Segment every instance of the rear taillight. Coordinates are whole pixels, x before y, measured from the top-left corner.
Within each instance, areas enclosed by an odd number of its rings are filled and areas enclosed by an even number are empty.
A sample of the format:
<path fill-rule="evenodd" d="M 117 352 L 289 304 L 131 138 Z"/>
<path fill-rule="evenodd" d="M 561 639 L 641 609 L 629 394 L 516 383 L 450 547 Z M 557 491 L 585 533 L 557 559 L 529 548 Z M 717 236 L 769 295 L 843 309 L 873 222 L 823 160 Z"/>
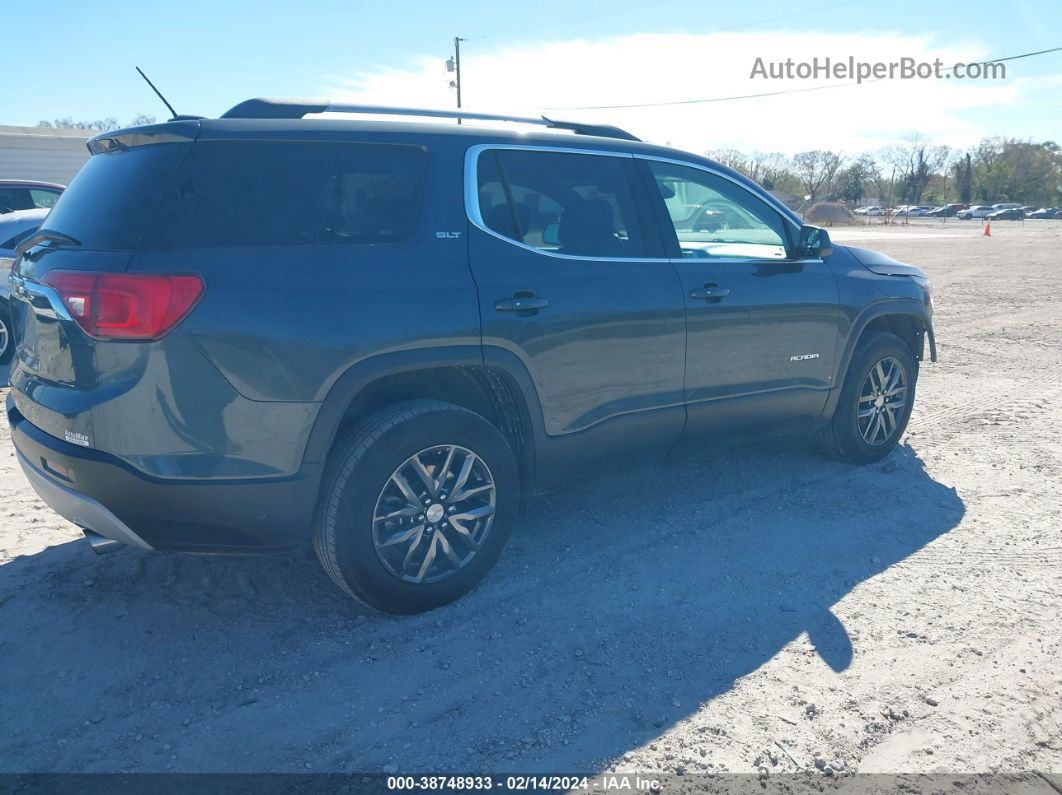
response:
<path fill-rule="evenodd" d="M 152 340 L 161 337 L 187 315 L 199 299 L 205 288 L 199 276 L 187 274 L 111 273 L 55 270 L 47 273 L 41 281 L 56 290 L 70 314 L 87 334 L 97 339 Z"/>

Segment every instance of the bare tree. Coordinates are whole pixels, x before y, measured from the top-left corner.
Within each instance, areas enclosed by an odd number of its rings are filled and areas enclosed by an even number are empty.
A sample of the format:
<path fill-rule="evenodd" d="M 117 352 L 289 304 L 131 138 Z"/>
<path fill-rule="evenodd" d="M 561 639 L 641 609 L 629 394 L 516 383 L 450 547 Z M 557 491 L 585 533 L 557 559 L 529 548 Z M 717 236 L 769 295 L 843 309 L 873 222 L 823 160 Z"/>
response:
<path fill-rule="evenodd" d="M 775 190 L 782 189 L 783 185 L 791 180 L 791 173 L 785 156 L 777 152 L 766 153 L 760 152 L 753 152 L 748 161 L 748 176 L 768 190 Z"/>
<path fill-rule="evenodd" d="M 745 154 L 738 150 L 732 149 L 722 149 L 718 150 L 713 150 L 706 153 L 708 157 L 727 167 L 743 173 L 747 173 L 747 168 L 748 160 Z"/>
<path fill-rule="evenodd" d="M 901 201 L 906 203 L 915 204 L 919 202 L 932 176 L 943 169 L 949 158 L 950 150 L 945 146 L 934 146 L 930 144 L 918 134 L 913 134 L 902 144 L 889 147 L 883 151 L 882 156 L 886 163 L 895 169 Z"/>
<path fill-rule="evenodd" d="M 842 155 L 830 151 L 822 150 L 815 150 L 798 153 L 792 158 L 792 167 L 803 188 L 812 202 L 825 192 L 831 184 L 836 173 L 843 161 Z"/>
<path fill-rule="evenodd" d="M 104 132 L 118 129 L 121 125 L 117 118 L 109 117 L 91 121 L 76 121 L 71 117 L 62 117 L 51 121 L 45 120 L 40 121 L 37 126 L 43 128 L 73 129 Z M 153 115 L 137 114 L 127 126 L 131 127 L 154 123 L 156 119 Z"/>

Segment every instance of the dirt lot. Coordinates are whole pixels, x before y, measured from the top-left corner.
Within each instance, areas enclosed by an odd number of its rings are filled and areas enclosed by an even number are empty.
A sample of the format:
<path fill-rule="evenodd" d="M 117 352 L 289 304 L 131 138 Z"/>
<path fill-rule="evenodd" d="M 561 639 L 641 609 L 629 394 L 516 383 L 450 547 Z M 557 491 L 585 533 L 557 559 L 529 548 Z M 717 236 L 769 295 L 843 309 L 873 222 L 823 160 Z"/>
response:
<path fill-rule="evenodd" d="M 535 502 L 490 581 L 462 602 L 424 616 L 402 619 L 360 615 L 305 555 L 265 558 L 191 557 L 129 550 L 97 559 L 75 529 L 40 504 L 19 471 L 5 432 L 0 443 L 0 771 L 601 771 L 765 771 L 911 772 L 1062 771 L 1062 222 L 999 223 L 985 239 L 978 222 L 835 229 L 837 242 L 860 243 L 925 267 L 935 284 L 940 363 L 924 367 L 914 416 L 904 445 L 882 464 L 860 469 L 821 459 L 800 443 L 774 442 L 745 449 L 689 454 L 648 470 L 601 477 Z"/>

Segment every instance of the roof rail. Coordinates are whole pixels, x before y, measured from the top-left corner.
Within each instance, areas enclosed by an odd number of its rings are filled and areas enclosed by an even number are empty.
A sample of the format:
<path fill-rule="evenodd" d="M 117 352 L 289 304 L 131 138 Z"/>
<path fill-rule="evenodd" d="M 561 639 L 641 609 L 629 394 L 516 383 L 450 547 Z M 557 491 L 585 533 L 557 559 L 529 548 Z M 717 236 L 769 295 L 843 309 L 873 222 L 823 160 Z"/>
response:
<path fill-rule="evenodd" d="M 233 119 L 298 119 L 307 114 L 329 112 L 338 113 L 413 116 L 511 122 L 537 125 L 555 129 L 563 129 L 579 134 L 639 141 L 637 137 L 615 126 L 588 124 L 550 119 L 544 116 L 530 117 L 473 112 L 460 109 L 449 110 L 336 103 L 316 100 L 272 98 L 257 98 L 241 102 L 223 114 L 220 118 Z"/>

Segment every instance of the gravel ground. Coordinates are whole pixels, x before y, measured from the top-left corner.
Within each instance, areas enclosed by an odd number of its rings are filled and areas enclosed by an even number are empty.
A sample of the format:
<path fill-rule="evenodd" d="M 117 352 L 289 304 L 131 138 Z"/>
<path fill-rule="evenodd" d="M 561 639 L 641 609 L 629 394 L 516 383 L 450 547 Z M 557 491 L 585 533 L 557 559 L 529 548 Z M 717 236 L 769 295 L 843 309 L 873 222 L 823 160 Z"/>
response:
<path fill-rule="evenodd" d="M 986 239 L 977 223 L 834 229 L 837 242 L 860 243 L 925 267 L 934 283 L 941 362 L 924 367 L 914 417 L 903 445 L 884 463 L 859 469 L 820 458 L 800 442 L 778 441 L 740 449 L 687 453 L 649 469 L 598 477 L 535 501 L 490 580 L 465 600 L 427 615 L 402 619 L 361 614 L 327 581 L 310 555 L 236 558 L 184 556 L 131 550 L 97 559 L 75 529 L 43 507 L 22 477 L 5 432 L 0 443 L 0 771 L 629 771 L 782 773 L 1062 771 L 1062 492 L 1062 223 L 1000 223 Z"/>

